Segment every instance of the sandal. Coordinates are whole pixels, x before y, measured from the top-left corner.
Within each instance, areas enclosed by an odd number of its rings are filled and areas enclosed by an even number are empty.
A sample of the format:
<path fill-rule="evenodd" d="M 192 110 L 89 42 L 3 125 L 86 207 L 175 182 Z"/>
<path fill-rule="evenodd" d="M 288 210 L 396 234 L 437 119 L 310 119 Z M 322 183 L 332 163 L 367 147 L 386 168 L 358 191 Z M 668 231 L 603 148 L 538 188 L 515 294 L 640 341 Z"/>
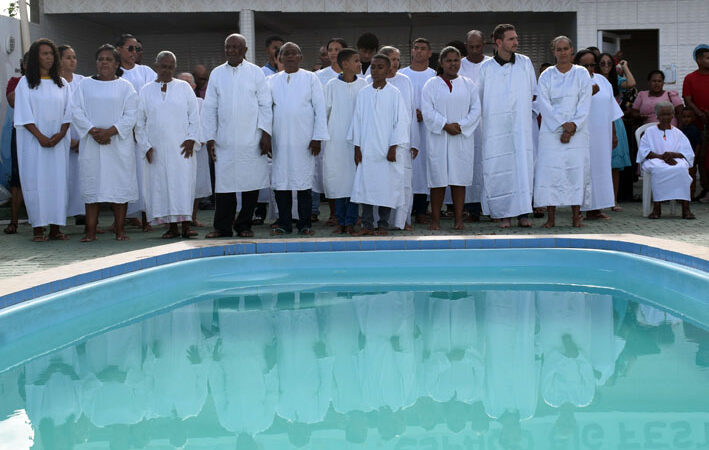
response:
<path fill-rule="evenodd" d="M 182 238 L 188 239 L 194 237 L 198 236 L 199 233 L 197 231 L 191 230 L 187 230 L 187 232 L 184 232 L 184 230 L 181 234 Z"/>
<path fill-rule="evenodd" d="M 254 232 L 251 230 L 243 230 L 238 232 L 237 233 L 238 237 L 247 238 L 254 237 Z"/>
<path fill-rule="evenodd" d="M 328 226 L 335 226 L 338 224 L 336 216 L 330 216 L 327 221 L 326 224 Z"/>
<path fill-rule="evenodd" d="M 47 237 L 42 234 L 36 234 L 38 235 L 33 235 L 32 241 L 35 242 L 44 242 L 48 241 L 48 237 Z"/>
<path fill-rule="evenodd" d="M 222 233 L 219 231 L 215 230 L 216 231 L 209 232 L 205 237 L 206 239 L 225 238 L 229 238 L 233 236 L 230 234 L 226 234 Z"/>
<path fill-rule="evenodd" d="M 308 227 L 307 227 L 300 230 L 299 229 L 299 234 L 302 235 L 307 235 L 311 236 L 315 234 L 315 231 Z"/>
<path fill-rule="evenodd" d="M 14 222 L 10 222 L 8 226 L 3 230 L 5 234 L 16 234 L 17 232 L 18 227 L 18 223 Z"/>
<path fill-rule="evenodd" d="M 176 238 L 180 236 L 180 234 L 181 233 L 168 230 L 168 231 L 163 234 L 162 234 L 161 238 L 164 239 L 172 239 Z"/>
<path fill-rule="evenodd" d="M 285 229 L 278 227 L 276 227 L 272 229 L 270 234 L 273 236 L 290 234 L 291 232 L 285 230 Z"/>
<path fill-rule="evenodd" d="M 682 218 L 688 220 L 692 220 L 696 219 L 696 217 L 692 212 L 688 212 L 688 213 L 685 214 L 685 213 L 682 214 Z"/>
<path fill-rule="evenodd" d="M 55 234 L 50 234 L 47 239 L 47 240 L 58 241 L 65 241 L 70 239 L 70 238 L 67 234 L 60 232 L 59 232 Z"/>

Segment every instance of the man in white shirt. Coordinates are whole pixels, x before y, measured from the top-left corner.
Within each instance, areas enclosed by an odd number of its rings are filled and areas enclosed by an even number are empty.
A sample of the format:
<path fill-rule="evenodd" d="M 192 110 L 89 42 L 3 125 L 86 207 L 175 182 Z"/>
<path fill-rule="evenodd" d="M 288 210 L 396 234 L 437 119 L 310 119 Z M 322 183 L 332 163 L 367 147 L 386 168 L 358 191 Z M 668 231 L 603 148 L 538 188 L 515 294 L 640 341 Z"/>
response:
<path fill-rule="evenodd" d="M 252 237 L 251 222 L 260 189 L 269 186 L 268 165 L 268 155 L 271 150 L 272 104 L 270 92 L 264 75 L 260 68 L 244 59 L 247 50 L 245 37 L 233 33 L 225 40 L 225 54 L 227 62 L 212 70 L 202 111 L 202 137 L 207 143 L 207 149 L 215 163 L 215 187 L 216 207 L 214 219 L 214 231 L 208 234 L 206 238 L 232 237 L 232 226 L 240 237 Z M 241 192 L 242 204 L 241 210 L 235 222 L 236 206 L 236 192 Z"/>

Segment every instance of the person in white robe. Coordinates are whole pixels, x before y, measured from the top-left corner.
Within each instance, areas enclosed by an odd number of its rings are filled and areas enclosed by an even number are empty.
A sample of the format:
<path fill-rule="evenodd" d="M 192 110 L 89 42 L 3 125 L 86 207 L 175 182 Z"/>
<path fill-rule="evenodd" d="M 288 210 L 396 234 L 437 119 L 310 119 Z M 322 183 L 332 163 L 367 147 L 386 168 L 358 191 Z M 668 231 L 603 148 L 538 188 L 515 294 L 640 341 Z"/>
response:
<path fill-rule="evenodd" d="M 206 146 L 202 138 L 201 125 L 200 128 L 200 139 L 196 145 L 200 147 L 195 154 L 197 169 L 195 188 L 193 209 L 191 226 L 196 227 L 203 227 L 204 225 L 198 219 L 198 213 L 199 199 L 211 197 L 213 195 L 210 172 L 208 151 L 206 151 Z M 188 72 L 182 72 L 175 77 L 178 79 L 187 82 L 194 91 L 196 90 L 196 84 L 193 75 Z M 197 97 L 197 103 L 199 116 L 201 117 L 203 102 L 203 98 Z"/>
<path fill-rule="evenodd" d="M 119 64 L 118 53 L 114 47 L 107 44 L 98 49 L 96 59 L 98 75 L 83 80 L 74 94 L 72 103 L 73 125 L 80 139 L 79 160 L 79 170 L 82 198 L 86 206 L 86 234 L 81 242 L 96 240 L 96 230 L 100 203 L 113 203 L 116 240 L 127 240 L 124 225 L 126 215 L 127 203 L 138 198 L 138 185 L 137 181 L 133 129 L 136 122 L 138 98 L 133 86 L 127 81 L 115 75 Z"/>
<path fill-rule="evenodd" d="M 362 64 L 362 71 L 360 76 L 364 78 L 371 74 L 371 65 L 373 56 L 376 54 L 379 48 L 379 41 L 376 35 L 370 32 L 365 32 L 357 38 L 356 47 L 360 56 L 360 60 Z"/>
<path fill-rule="evenodd" d="M 391 65 L 389 58 L 382 54 L 378 54 L 373 57 L 370 67 L 373 82 L 358 93 L 352 124 L 348 136 L 355 148 L 355 162 L 357 166 L 354 179 L 351 201 L 360 204 L 362 208 L 362 227 L 357 235 L 384 235 L 388 234 L 390 212 L 403 204 L 402 180 L 403 168 L 398 154 L 404 151 L 408 151 L 410 138 L 410 117 L 405 105 L 405 101 L 399 90 L 385 80 Z M 378 207 L 379 219 L 376 230 L 374 230 L 374 207 Z"/>
<path fill-rule="evenodd" d="M 393 227 L 402 230 L 412 230 L 411 217 L 413 206 L 413 162 L 418 155 L 420 144 L 420 137 L 414 104 L 414 98 L 413 85 L 408 76 L 398 72 L 400 65 L 400 52 L 396 47 L 386 46 L 379 51 L 389 58 L 391 65 L 386 82 L 391 84 L 401 92 L 410 120 L 410 135 L 409 148 L 403 147 L 397 150 L 397 158 L 403 169 L 402 184 L 402 204 L 394 212 Z"/>
<path fill-rule="evenodd" d="M 542 117 L 534 182 L 534 207 L 547 207 L 548 216 L 544 228 L 555 227 L 555 214 L 557 206 L 571 206 L 573 227 L 581 227 L 580 206 L 588 202 L 591 195 L 589 136 L 588 118 L 591 105 L 591 81 L 587 71 L 583 67 L 572 64 L 573 49 L 571 40 L 564 36 L 559 36 L 552 41 L 553 50 L 558 64 L 547 69 L 538 79 L 536 105 Z"/>
<path fill-rule="evenodd" d="M 138 94 L 145 85 L 155 80 L 157 76 L 153 69 L 148 66 L 137 63 L 138 50 L 141 46 L 136 37 L 130 34 L 122 34 L 117 41 L 115 45 L 120 55 L 120 65 L 121 71 L 120 76 L 130 82 Z M 152 227 L 147 220 L 145 212 L 145 205 L 141 188 L 138 193 L 139 197 L 137 201 L 131 202 L 128 204 L 127 216 L 132 224 L 142 226 L 143 231 L 152 231 Z M 134 140 L 135 144 L 136 170 L 139 187 L 143 185 L 143 156 L 139 150 L 137 145 L 137 141 Z M 142 222 L 138 219 L 138 215 L 142 215 Z"/>
<path fill-rule="evenodd" d="M 357 95 L 368 83 L 357 75 L 361 70 L 361 65 L 357 51 L 353 49 L 343 49 L 338 54 L 338 65 L 343 71 L 342 75 L 329 81 L 325 87 L 325 102 L 328 125 L 328 132 L 330 139 L 326 144 L 323 154 L 323 182 L 326 198 L 335 200 L 335 208 L 338 226 L 333 232 L 337 234 L 352 233 L 359 214 L 359 208 L 357 204 L 350 201 L 356 166 L 354 162 L 354 146 L 347 139 L 355 108 Z"/>
<path fill-rule="evenodd" d="M 315 72 L 324 89 L 330 80 L 336 78 L 342 73 L 342 69 L 337 60 L 337 56 L 342 49 L 347 48 L 347 44 L 345 40 L 341 38 L 331 38 L 326 45 L 330 65 Z M 315 159 L 315 165 L 313 183 L 313 189 L 312 208 L 313 220 L 316 220 L 320 210 L 320 196 L 316 194 L 325 193 L 324 182 L 324 174 L 323 159 L 329 142 L 323 143 L 321 152 Z M 327 222 L 328 226 L 337 224 L 335 199 L 327 197 L 330 211 L 330 215 Z"/>
<path fill-rule="evenodd" d="M 682 207 L 682 218 L 687 219 L 696 219 L 689 206 L 691 198 L 690 193 L 691 177 L 688 171 L 694 164 L 694 153 L 689 141 L 682 131 L 671 125 L 674 114 L 674 106 L 668 102 L 658 102 L 655 107 L 659 123 L 647 129 L 640 140 L 637 158 L 637 163 L 641 165 L 641 169 L 651 175 L 653 210 L 647 218 L 656 219 L 661 216 L 661 202 L 669 200 L 680 200 Z"/>
<path fill-rule="evenodd" d="M 454 47 L 443 48 L 440 54 L 440 63 L 443 73 L 427 82 L 423 89 L 421 108 L 427 130 L 426 136 L 428 153 L 427 172 L 429 186 L 431 190 L 432 220 L 429 229 L 440 230 L 440 216 L 446 187 L 450 186 L 455 210 L 454 230 L 464 230 L 463 215 L 466 186 L 472 185 L 474 174 L 474 132 L 480 120 L 481 110 L 477 87 L 470 79 L 458 75 L 461 58 L 460 52 Z"/>
<path fill-rule="evenodd" d="M 611 219 L 608 215 L 602 213 L 601 209 L 615 207 L 615 197 L 613 187 L 611 164 L 612 150 L 617 144 L 617 140 L 614 121 L 624 116 L 613 94 L 613 89 L 610 83 L 602 74 L 598 73 L 598 58 L 591 50 L 581 50 L 575 56 L 574 63 L 586 67 L 591 77 L 592 85 L 597 86 L 593 88 L 593 93 L 588 121 L 589 134 L 593 137 L 590 144 L 591 184 L 592 192 L 589 199 L 583 204 L 581 210 L 586 212 L 586 219 Z"/>
<path fill-rule="evenodd" d="M 431 78 L 436 76 L 436 71 L 429 67 L 429 61 L 432 52 L 430 42 L 424 38 L 417 38 L 412 42 L 411 59 L 411 65 L 400 70 L 401 73 L 409 77 L 413 85 L 414 105 L 416 116 L 416 123 L 414 127 L 414 133 L 418 132 L 419 152 L 412 164 L 413 190 L 414 197 L 412 208 L 412 213 L 415 223 L 423 224 L 427 222 L 428 197 L 429 193 L 426 165 L 426 130 L 421 112 L 421 93 L 424 85 Z"/>
<path fill-rule="evenodd" d="M 165 239 L 179 237 L 178 222 L 182 224 L 181 237 L 186 238 L 192 236 L 189 228 L 192 220 L 197 164 L 194 156 L 195 146 L 199 141 L 200 122 L 196 97 L 189 83 L 173 78 L 177 58 L 172 52 L 163 51 L 157 54 L 155 65 L 158 74 L 157 79 L 143 87 L 140 93 L 136 132 L 138 147 L 145 157 L 142 161 L 144 174 L 142 187 L 148 221 L 152 224 L 169 224 L 169 228 L 161 237 Z"/>
<path fill-rule="evenodd" d="M 234 433 L 244 433 L 255 435 L 269 428 L 273 422 L 279 393 L 278 368 L 267 356 L 269 348 L 273 348 L 275 341 L 275 333 L 273 313 L 266 308 L 253 310 L 244 308 L 232 309 L 222 305 L 217 310 L 220 331 L 213 353 L 214 359 L 209 367 L 209 385 L 214 401 L 219 423 L 228 430 Z M 239 377 L 232 376 L 238 372 Z"/>
<path fill-rule="evenodd" d="M 532 226 L 526 215 L 532 211 L 532 193 L 534 172 L 532 122 L 530 118 L 534 93 L 536 86 L 536 77 L 533 65 L 528 57 L 517 53 L 518 39 L 514 26 L 506 23 L 496 26 L 493 35 L 497 49 L 495 57 L 483 63 L 480 69 L 478 82 L 482 109 L 482 148 L 483 186 L 482 205 L 484 213 L 494 219 L 501 219 L 499 226 L 506 229 L 511 226 L 511 219 L 517 217 L 519 226 L 524 227 Z"/>
<path fill-rule="evenodd" d="M 479 221 L 481 212 L 481 201 L 483 181 L 482 156 L 482 126 L 480 122 L 474 132 L 474 158 L 473 181 L 472 185 L 466 188 L 466 209 L 472 221 Z M 481 31 L 477 30 L 471 30 L 466 35 L 465 45 L 467 52 L 466 57 L 461 60 L 459 74 L 473 81 L 477 86 L 478 82 L 480 69 L 483 63 L 492 58 L 483 54 L 484 46 L 484 37 Z"/>
<path fill-rule="evenodd" d="M 227 61 L 212 71 L 202 111 L 202 137 L 207 143 L 207 149 L 215 164 L 215 188 L 216 206 L 214 218 L 214 231 L 207 234 L 206 238 L 232 237 L 234 229 L 239 237 L 252 237 L 251 224 L 260 189 L 267 187 L 269 183 L 268 168 L 268 156 L 271 152 L 272 106 L 270 91 L 263 72 L 256 66 L 244 59 L 247 50 L 245 38 L 237 33 L 226 37 L 224 50 Z M 235 220 L 237 205 L 236 192 L 241 192 L 241 210 Z"/>
<path fill-rule="evenodd" d="M 311 225 L 312 190 L 315 159 L 321 150 L 321 142 L 329 139 L 323 89 L 316 75 L 299 67 L 303 57 L 300 47 L 296 43 L 288 42 L 281 47 L 279 57 L 285 69 L 268 80 L 273 100 L 273 146 L 272 185 L 278 207 L 278 218 L 277 227 L 272 230 L 273 235 L 292 233 L 292 192 L 297 190 L 298 216 L 297 228 L 300 234 L 314 235 Z"/>
<path fill-rule="evenodd" d="M 16 130 L 18 167 L 22 186 L 22 191 L 29 221 L 33 228 L 33 241 L 40 242 L 48 240 L 65 240 L 69 237 L 61 231 L 60 226 L 65 225 L 68 198 L 67 187 L 67 173 L 70 139 L 68 132 L 71 121 L 71 105 L 70 88 L 67 82 L 60 77 L 60 62 L 58 50 L 54 43 L 47 39 L 40 39 L 32 43 L 27 62 L 26 75 L 21 78 L 15 91 L 14 126 Z M 45 226 L 49 226 L 49 236 L 44 235 Z"/>
<path fill-rule="evenodd" d="M 85 210 L 84 203 L 81 197 L 79 174 L 78 152 L 79 150 L 79 138 L 75 129 L 70 126 L 70 142 L 69 163 L 67 171 L 68 191 L 67 217 L 75 217 L 76 223 L 78 225 L 82 224 Z M 60 45 L 58 48 L 61 60 L 61 75 L 67 82 L 70 89 L 70 97 L 74 92 L 84 77 L 74 73 L 77 63 L 77 59 L 76 54 L 73 48 L 67 45 Z"/>

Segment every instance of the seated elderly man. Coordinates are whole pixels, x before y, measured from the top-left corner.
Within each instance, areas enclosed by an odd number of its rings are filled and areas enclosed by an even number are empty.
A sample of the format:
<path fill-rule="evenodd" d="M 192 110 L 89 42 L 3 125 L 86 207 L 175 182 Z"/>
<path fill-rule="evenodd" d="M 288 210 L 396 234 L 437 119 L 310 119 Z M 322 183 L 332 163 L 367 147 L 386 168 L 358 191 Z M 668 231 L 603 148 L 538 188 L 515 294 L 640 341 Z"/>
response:
<path fill-rule="evenodd" d="M 661 215 L 661 202 L 669 200 L 680 200 L 682 205 L 682 218 L 687 219 L 696 219 L 689 208 L 691 178 L 688 170 L 693 166 L 694 154 L 690 142 L 680 130 L 671 125 L 674 115 L 674 105 L 669 102 L 658 102 L 655 107 L 655 113 L 659 121 L 657 125 L 647 129 L 640 140 L 637 158 L 637 163 L 641 164 L 642 170 L 651 174 L 652 178 L 653 211 L 647 218 L 658 219 Z"/>

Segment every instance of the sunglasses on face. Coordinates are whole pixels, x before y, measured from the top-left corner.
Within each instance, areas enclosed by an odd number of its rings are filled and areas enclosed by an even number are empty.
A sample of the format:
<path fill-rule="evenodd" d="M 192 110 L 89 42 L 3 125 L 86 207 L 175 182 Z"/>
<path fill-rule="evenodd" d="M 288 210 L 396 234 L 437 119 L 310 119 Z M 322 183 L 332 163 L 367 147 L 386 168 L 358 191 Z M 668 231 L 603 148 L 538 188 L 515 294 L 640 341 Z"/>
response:
<path fill-rule="evenodd" d="M 590 63 L 592 64 L 582 64 L 583 67 L 587 68 L 591 67 L 595 67 L 596 64 L 594 63 Z"/>
<path fill-rule="evenodd" d="M 127 49 L 127 51 L 131 52 L 135 51 L 136 52 L 142 52 L 143 50 L 144 49 L 140 46 L 131 46 L 133 45 L 127 47 L 123 47 Z"/>

